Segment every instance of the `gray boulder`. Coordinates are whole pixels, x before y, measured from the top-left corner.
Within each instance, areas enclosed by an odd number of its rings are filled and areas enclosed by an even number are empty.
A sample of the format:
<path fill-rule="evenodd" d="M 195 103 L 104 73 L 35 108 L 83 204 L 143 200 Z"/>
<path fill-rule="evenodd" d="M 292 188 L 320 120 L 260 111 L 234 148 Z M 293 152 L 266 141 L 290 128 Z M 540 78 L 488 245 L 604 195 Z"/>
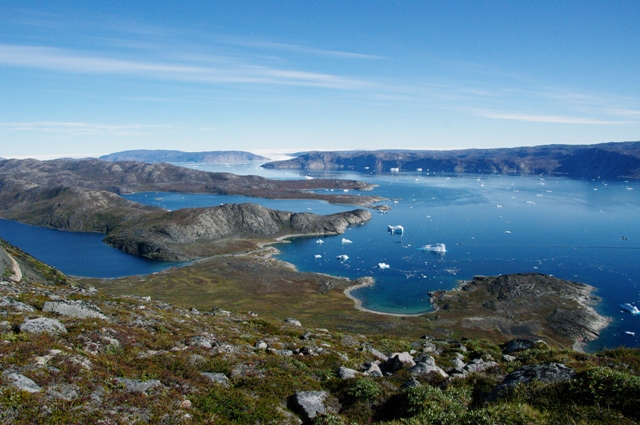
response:
<path fill-rule="evenodd" d="M 41 391 L 41 387 L 37 385 L 34 381 L 18 372 L 17 371 L 7 370 L 2 373 L 3 378 L 8 384 L 8 385 L 17 389 L 31 393 L 36 393 Z"/>
<path fill-rule="evenodd" d="M 59 384 L 53 386 L 47 390 L 47 397 L 53 399 L 68 401 L 71 401 L 77 399 L 79 395 L 78 393 L 79 387 L 74 384 Z"/>
<path fill-rule="evenodd" d="M 80 300 L 57 300 L 53 301 L 46 301 L 43 306 L 43 311 L 48 312 L 53 312 L 65 316 L 80 318 L 95 318 L 105 320 L 109 319 L 100 311 L 98 307 L 88 302 Z"/>
<path fill-rule="evenodd" d="M 348 379 L 355 378 L 359 373 L 359 372 L 353 369 L 348 368 L 340 366 L 338 370 L 338 376 L 342 379 Z"/>
<path fill-rule="evenodd" d="M 383 375 L 382 371 L 379 366 L 378 362 L 374 362 L 369 365 L 367 369 L 364 373 L 366 375 L 374 377 L 382 377 Z"/>
<path fill-rule="evenodd" d="M 286 324 L 287 323 L 298 327 L 302 327 L 302 325 L 300 321 L 296 319 L 292 318 L 289 318 L 285 319 Z"/>
<path fill-rule="evenodd" d="M 533 381 L 537 381 L 551 383 L 568 381 L 575 378 L 576 371 L 560 363 L 544 363 L 525 366 L 510 373 L 505 378 L 486 398 L 487 401 L 494 401 L 508 394 L 510 390 L 519 384 L 526 384 Z"/>
<path fill-rule="evenodd" d="M 416 364 L 412 356 L 407 352 L 403 352 L 401 353 L 394 353 L 390 356 L 385 364 L 385 368 L 387 371 L 394 372 L 398 371 L 398 370 L 412 367 Z"/>
<path fill-rule="evenodd" d="M 410 388 L 419 387 L 423 385 L 419 382 L 419 381 L 414 378 L 411 378 L 402 384 L 401 388 L 405 389 Z"/>
<path fill-rule="evenodd" d="M 323 391 L 302 391 L 294 394 L 291 398 L 291 403 L 293 410 L 297 412 L 302 418 L 306 422 L 312 421 L 316 416 L 329 413 L 333 413 L 325 406 L 325 402 L 328 396 L 327 392 Z"/>
<path fill-rule="evenodd" d="M 116 382 L 123 384 L 126 390 L 131 393 L 139 393 L 146 394 L 151 389 L 158 387 L 163 387 L 163 384 L 158 380 L 153 380 L 143 381 L 126 378 L 115 378 Z"/>
<path fill-rule="evenodd" d="M 422 362 L 418 362 L 417 364 L 409 369 L 409 372 L 414 376 L 419 376 L 432 374 L 432 373 L 440 376 L 443 378 L 448 378 L 449 375 L 442 369 L 434 364 L 434 365 Z"/>
<path fill-rule="evenodd" d="M 503 350 L 504 354 L 510 354 L 524 350 L 536 348 L 540 344 L 545 346 L 547 345 L 544 341 L 537 339 L 523 338 L 519 338 L 508 341 L 505 345 Z"/>
<path fill-rule="evenodd" d="M 363 345 L 363 350 L 368 352 L 370 353 L 379 360 L 383 362 L 385 362 L 388 360 L 388 356 L 387 356 L 378 350 L 371 346 L 367 344 Z"/>
<path fill-rule="evenodd" d="M 189 344 L 190 346 L 195 347 L 207 348 L 212 348 L 212 344 L 210 340 L 205 336 L 195 336 L 190 339 Z"/>
<path fill-rule="evenodd" d="M 214 373 L 204 372 L 200 374 L 206 378 L 213 383 L 219 384 L 223 386 L 228 387 L 229 385 L 229 379 L 225 374 L 221 373 Z"/>
<path fill-rule="evenodd" d="M 463 368 L 470 373 L 477 373 L 482 372 L 498 365 L 498 363 L 494 361 L 485 361 L 479 358 L 473 360 Z"/>
<path fill-rule="evenodd" d="M 26 312 L 32 312 L 36 309 L 27 304 L 17 301 L 10 297 L 6 296 L 0 298 L 0 307 L 10 308 L 17 311 Z"/>
<path fill-rule="evenodd" d="M 67 331 L 63 324 L 57 320 L 43 317 L 33 319 L 29 319 L 22 323 L 19 328 L 20 332 L 42 333 L 46 333 L 54 335 L 65 333 L 67 333 Z"/>

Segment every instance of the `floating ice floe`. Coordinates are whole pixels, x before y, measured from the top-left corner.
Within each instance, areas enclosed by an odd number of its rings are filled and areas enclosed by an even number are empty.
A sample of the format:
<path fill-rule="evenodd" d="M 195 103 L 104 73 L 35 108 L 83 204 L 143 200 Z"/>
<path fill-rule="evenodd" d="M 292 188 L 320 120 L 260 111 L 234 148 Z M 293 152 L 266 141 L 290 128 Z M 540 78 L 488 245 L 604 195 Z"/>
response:
<path fill-rule="evenodd" d="M 502 205 L 501 204 L 497 204 L 496 207 L 497 208 L 502 208 Z"/>
<path fill-rule="evenodd" d="M 313 177 L 309 176 L 305 176 L 303 177 L 307 180 L 313 180 Z"/>
<path fill-rule="evenodd" d="M 629 303 L 624 303 L 626 304 L 621 304 L 620 307 L 626 311 L 634 315 L 638 315 L 640 314 L 640 310 L 635 306 L 634 306 Z"/>
<path fill-rule="evenodd" d="M 323 257 L 319 254 L 316 254 L 315 257 L 317 259 L 319 259 Z"/>
<path fill-rule="evenodd" d="M 349 257 L 347 255 L 344 254 L 340 255 L 339 255 L 335 258 L 341 261 L 345 261 L 349 259 Z"/>
<path fill-rule="evenodd" d="M 512 232 L 508 230 L 507 230 L 503 233 L 507 234 L 511 234 Z"/>
<path fill-rule="evenodd" d="M 404 229 L 402 225 L 392 226 L 393 225 L 388 225 L 388 232 L 392 234 L 398 234 L 403 235 L 404 231 Z"/>
<path fill-rule="evenodd" d="M 318 244 L 322 244 L 325 242 L 321 239 L 317 239 L 316 242 Z"/>
<path fill-rule="evenodd" d="M 342 240 L 342 244 L 351 244 L 352 242 L 351 240 L 344 238 Z"/>
<path fill-rule="evenodd" d="M 390 168 L 390 171 L 393 172 L 399 172 L 399 168 Z"/>
<path fill-rule="evenodd" d="M 378 263 L 378 267 L 381 269 L 389 269 L 390 265 L 385 263 Z"/>
<path fill-rule="evenodd" d="M 419 250 L 429 251 L 439 253 L 445 253 L 446 251 L 446 245 L 443 243 L 438 243 L 434 244 L 429 244 L 422 246 L 424 247 L 419 248 Z"/>
<path fill-rule="evenodd" d="M 632 335 L 630 336 L 635 336 L 635 332 L 629 331 L 625 331 L 625 334 Z"/>

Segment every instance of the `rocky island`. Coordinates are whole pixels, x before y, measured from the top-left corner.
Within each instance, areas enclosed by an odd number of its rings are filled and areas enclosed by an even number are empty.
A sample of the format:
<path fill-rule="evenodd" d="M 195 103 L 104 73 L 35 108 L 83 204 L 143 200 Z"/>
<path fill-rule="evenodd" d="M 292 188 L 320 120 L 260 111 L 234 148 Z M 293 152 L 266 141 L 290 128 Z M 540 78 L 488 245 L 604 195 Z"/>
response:
<path fill-rule="evenodd" d="M 168 162 L 189 163 L 224 164 L 243 163 L 254 161 L 267 161 L 266 157 L 243 151 L 217 151 L 195 152 L 187 152 L 175 150 L 131 150 L 113 153 L 101 156 L 99 159 L 113 162 L 120 161 L 132 161 L 150 163 Z"/>

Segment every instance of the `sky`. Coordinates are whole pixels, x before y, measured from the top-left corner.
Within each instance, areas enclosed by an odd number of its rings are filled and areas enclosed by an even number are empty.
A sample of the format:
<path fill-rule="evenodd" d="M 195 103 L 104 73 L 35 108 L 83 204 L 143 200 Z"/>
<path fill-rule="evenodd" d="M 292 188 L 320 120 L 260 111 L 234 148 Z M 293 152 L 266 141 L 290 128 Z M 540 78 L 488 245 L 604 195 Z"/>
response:
<path fill-rule="evenodd" d="M 0 5 L 0 158 L 86 157 L 133 149 L 175 149 L 187 151 L 244 150 L 258 153 L 356 149 L 451 149 L 508 147 L 553 144 L 589 144 L 640 139 L 640 1 L 542 1 L 439 0 L 385 1 L 216 0 L 212 1 L 128 1 L 1 0 Z"/>

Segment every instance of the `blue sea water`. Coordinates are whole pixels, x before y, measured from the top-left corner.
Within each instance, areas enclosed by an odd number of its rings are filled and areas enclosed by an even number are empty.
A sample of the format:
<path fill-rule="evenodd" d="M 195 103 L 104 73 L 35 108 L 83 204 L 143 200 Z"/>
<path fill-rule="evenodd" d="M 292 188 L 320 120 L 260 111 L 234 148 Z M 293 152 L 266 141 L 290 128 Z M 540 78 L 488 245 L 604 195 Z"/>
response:
<path fill-rule="evenodd" d="M 77 276 L 103 278 L 111 278 L 134 275 L 148 274 L 184 264 L 152 260 L 127 254 L 108 246 L 101 242 L 105 235 L 97 233 L 90 233 L 68 232 L 32 226 L 13 221 L 0 219 L 0 237 L 40 260 L 54 267 L 68 275 Z"/>
<path fill-rule="evenodd" d="M 390 198 L 385 203 L 393 209 L 384 215 L 374 211 L 372 220 L 367 224 L 350 228 L 344 235 L 322 238 L 323 244 L 316 243 L 318 238 L 296 238 L 278 246 L 282 253 L 279 257 L 296 265 L 298 269 L 348 277 L 374 276 L 376 285 L 353 292 L 366 308 L 383 312 L 418 313 L 429 311 L 428 293 L 432 290 L 453 288 L 457 282 L 474 276 L 527 272 L 539 272 L 596 286 L 602 302 L 596 307 L 601 313 L 612 318 L 612 322 L 587 349 L 592 350 L 620 345 L 640 347 L 640 318 L 621 311 L 619 305 L 628 302 L 640 306 L 640 225 L 640 184 L 636 182 L 611 182 L 534 177 L 435 175 L 425 172 L 378 175 L 343 172 L 327 172 L 264 170 L 253 164 L 235 166 L 193 166 L 201 170 L 263 175 L 272 178 L 331 177 L 360 179 L 380 185 L 369 194 Z M 11 226 L 25 226 L 1 220 L 0 235 L 40 259 L 72 275 L 111 277 L 120 275 L 149 273 L 171 265 L 133 257 L 108 247 L 100 242 L 102 235 L 69 233 L 26 226 L 29 232 Z M 326 214 L 353 209 L 353 206 L 333 205 L 319 201 L 279 201 L 230 196 L 158 193 L 139 193 L 126 198 L 172 210 L 185 207 L 197 207 L 250 201 L 275 209 Z M 424 244 L 445 243 L 448 251 L 443 255 L 419 250 Z M 387 225 L 403 225 L 404 235 L 387 233 Z M 343 254 L 350 256 L 346 262 L 335 258 Z M 388 269 L 378 268 L 379 263 L 390 264 Z M 86 256 L 78 262 L 78 252 Z M 343 237 L 353 243 L 342 244 Z M 15 234 L 24 235 L 19 241 Z"/>

